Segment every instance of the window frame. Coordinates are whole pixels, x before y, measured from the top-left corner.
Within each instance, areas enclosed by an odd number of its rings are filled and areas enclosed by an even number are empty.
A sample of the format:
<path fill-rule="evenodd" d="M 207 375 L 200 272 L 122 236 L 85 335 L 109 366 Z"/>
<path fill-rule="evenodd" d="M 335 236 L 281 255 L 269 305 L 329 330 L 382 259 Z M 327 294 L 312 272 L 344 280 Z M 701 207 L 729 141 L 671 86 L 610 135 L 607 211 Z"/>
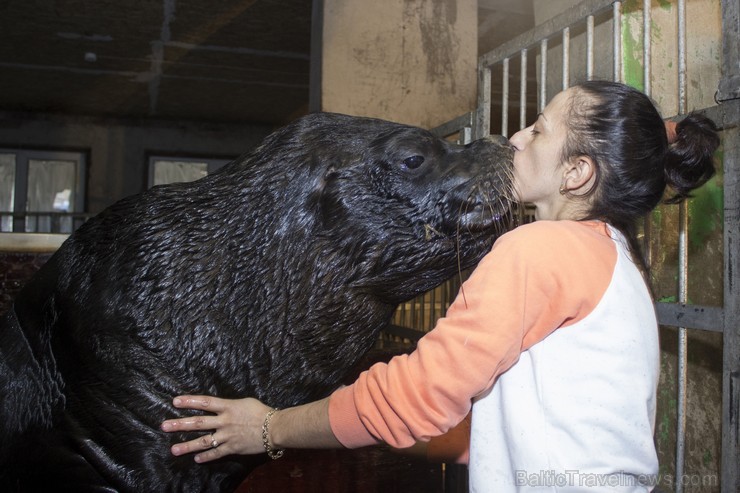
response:
<path fill-rule="evenodd" d="M 29 161 L 33 160 L 70 161 L 76 162 L 74 211 L 70 214 L 85 214 L 86 188 L 85 178 L 87 174 L 87 152 L 80 151 L 46 150 L 0 147 L 0 154 L 15 154 L 15 176 L 13 209 L 9 211 L 0 210 L 0 214 L 5 215 L 9 214 L 13 217 L 11 232 L 16 233 L 26 233 L 27 204 L 29 180 Z M 85 219 L 75 219 L 72 229 L 76 229 Z M 49 215 L 55 215 L 50 210 Z"/>
<path fill-rule="evenodd" d="M 207 158 L 188 156 L 183 156 L 160 154 L 152 154 L 148 156 L 147 184 L 147 188 L 154 186 L 154 178 L 155 162 L 160 161 L 190 162 L 195 163 L 205 163 L 207 166 L 207 174 L 210 174 L 216 171 L 233 160 L 233 158 Z"/>

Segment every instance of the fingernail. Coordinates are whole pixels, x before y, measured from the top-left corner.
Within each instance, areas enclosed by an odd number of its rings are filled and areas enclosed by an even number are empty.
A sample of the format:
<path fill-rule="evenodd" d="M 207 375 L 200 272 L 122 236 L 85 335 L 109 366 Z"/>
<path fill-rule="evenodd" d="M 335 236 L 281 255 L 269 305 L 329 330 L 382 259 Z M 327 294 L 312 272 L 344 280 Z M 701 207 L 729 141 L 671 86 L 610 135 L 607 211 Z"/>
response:
<path fill-rule="evenodd" d="M 171 447 L 171 453 L 174 455 L 180 455 L 181 452 L 180 447 L 179 447 L 176 445 Z"/>
<path fill-rule="evenodd" d="M 173 403 L 176 407 L 177 406 L 181 405 L 182 401 L 179 397 L 175 397 L 177 398 L 174 398 Z"/>
<path fill-rule="evenodd" d="M 161 424 L 161 428 L 163 431 L 167 431 L 169 430 L 171 426 L 170 423 L 166 422 L 164 422 Z"/>
<path fill-rule="evenodd" d="M 196 455 L 194 458 L 195 462 L 200 463 L 202 461 L 202 457 L 200 455 Z"/>

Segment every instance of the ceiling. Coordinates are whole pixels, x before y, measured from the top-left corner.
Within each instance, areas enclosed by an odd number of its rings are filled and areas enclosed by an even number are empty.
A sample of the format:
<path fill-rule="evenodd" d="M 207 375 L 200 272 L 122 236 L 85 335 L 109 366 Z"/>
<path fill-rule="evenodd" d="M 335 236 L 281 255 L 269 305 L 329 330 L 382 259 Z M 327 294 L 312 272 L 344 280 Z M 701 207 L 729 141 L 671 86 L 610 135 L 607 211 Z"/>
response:
<path fill-rule="evenodd" d="M 26 0 L 0 2 L 0 110 L 140 118 L 183 119 L 203 121 L 281 124 L 308 110 L 311 20 L 311 0 L 237 0 L 225 2 L 209 2 L 194 0 Z M 483 53 L 533 26 L 532 1 L 512 0 L 479 0 L 479 53 Z"/>

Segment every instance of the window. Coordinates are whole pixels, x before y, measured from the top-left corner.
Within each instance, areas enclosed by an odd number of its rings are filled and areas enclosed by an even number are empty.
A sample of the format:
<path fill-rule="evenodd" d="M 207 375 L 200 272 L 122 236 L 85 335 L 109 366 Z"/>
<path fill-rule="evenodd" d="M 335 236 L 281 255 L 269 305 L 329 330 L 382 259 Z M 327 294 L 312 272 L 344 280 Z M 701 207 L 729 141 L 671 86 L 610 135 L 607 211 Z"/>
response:
<path fill-rule="evenodd" d="M 149 160 L 149 186 L 171 183 L 193 181 L 201 178 L 217 170 L 230 161 L 226 159 L 209 159 L 151 156 Z"/>
<path fill-rule="evenodd" d="M 37 151 L 9 149 L 0 149 L 0 231 L 11 232 L 69 233 L 84 221 L 84 198 L 85 154 L 75 152 Z"/>

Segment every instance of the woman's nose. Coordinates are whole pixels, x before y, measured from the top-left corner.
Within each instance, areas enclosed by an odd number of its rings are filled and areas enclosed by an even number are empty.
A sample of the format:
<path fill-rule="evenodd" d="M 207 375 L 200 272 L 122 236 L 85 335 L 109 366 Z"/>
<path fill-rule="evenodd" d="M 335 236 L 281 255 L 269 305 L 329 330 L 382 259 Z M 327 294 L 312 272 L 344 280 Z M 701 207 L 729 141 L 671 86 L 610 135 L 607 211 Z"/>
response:
<path fill-rule="evenodd" d="M 526 144 L 526 137 L 527 133 L 524 131 L 527 129 L 523 129 L 514 134 L 509 140 L 510 143 L 513 147 L 515 151 L 519 151 L 523 150 Z"/>

